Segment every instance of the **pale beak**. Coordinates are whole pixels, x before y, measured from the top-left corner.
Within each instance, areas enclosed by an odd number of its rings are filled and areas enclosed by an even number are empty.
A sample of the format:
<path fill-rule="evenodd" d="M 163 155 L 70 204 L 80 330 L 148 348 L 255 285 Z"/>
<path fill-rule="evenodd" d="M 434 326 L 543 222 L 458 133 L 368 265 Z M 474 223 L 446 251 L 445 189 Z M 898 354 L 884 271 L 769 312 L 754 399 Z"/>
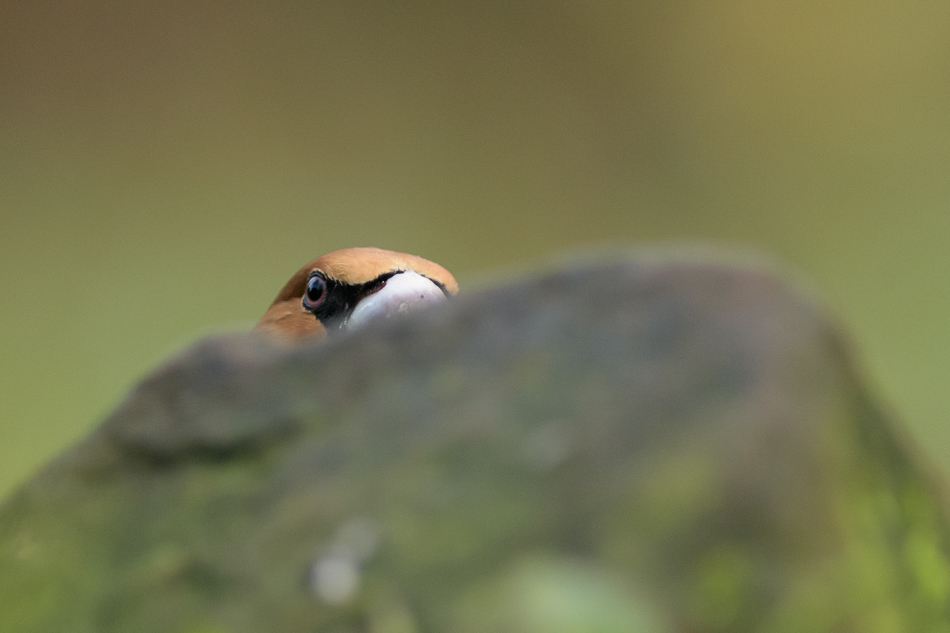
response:
<path fill-rule="evenodd" d="M 413 311 L 425 306 L 445 302 L 446 296 L 442 289 L 428 278 L 411 271 L 406 271 L 397 274 L 387 280 L 381 289 L 359 302 L 352 312 L 344 326 L 347 329 L 356 329 L 377 318 L 388 318 Z"/>

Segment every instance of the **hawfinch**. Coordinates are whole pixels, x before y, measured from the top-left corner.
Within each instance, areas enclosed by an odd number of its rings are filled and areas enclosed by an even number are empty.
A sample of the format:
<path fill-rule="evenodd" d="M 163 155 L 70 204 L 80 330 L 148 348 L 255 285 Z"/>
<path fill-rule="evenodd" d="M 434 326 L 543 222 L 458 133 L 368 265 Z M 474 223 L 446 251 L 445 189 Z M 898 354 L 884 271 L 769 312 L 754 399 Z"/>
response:
<path fill-rule="evenodd" d="M 439 265 L 420 257 L 374 248 L 347 248 L 324 255 L 306 264 L 285 285 L 254 329 L 294 339 L 326 336 L 327 332 L 355 328 L 372 319 L 410 311 L 418 306 L 445 301 L 446 297 L 457 294 L 458 286 L 452 274 Z"/>

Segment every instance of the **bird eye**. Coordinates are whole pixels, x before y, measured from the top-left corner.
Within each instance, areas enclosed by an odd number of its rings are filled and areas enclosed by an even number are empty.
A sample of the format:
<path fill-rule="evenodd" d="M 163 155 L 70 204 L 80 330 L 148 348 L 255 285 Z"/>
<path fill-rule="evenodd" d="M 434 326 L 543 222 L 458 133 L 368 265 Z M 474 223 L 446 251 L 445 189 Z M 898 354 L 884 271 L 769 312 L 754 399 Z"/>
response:
<path fill-rule="evenodd" d="M 315 274 L 308 280 L 305 294 L 303 300 L 304 306 L 310 310 L 320 305 L 326 296 L 326 281 L 322 276 Z"/>

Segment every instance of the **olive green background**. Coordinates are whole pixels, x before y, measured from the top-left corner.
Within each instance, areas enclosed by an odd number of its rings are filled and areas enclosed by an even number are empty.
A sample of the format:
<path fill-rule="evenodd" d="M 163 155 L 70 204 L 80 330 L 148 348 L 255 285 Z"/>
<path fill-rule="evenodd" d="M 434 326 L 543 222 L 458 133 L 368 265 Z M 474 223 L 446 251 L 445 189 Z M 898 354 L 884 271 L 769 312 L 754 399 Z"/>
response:
<path fill-rule="evenodd" d="M 711 242 L 771 255 L 805 277 L 853 333 L 872 381 L 936 462 L 950 468 L 950 387 L 950 4 L 943 0 L 656 1 L 370 2 L 17 1 L 0 2 L 0 495 L 101 419 L 141 375 L 166 356 L 206 333 L 250 327 L 292 272 L 315 255 L 346 246 L 373 245 L 427 256 L 455 272 L 464 286 L 564 250 L 606 243 Z"/>

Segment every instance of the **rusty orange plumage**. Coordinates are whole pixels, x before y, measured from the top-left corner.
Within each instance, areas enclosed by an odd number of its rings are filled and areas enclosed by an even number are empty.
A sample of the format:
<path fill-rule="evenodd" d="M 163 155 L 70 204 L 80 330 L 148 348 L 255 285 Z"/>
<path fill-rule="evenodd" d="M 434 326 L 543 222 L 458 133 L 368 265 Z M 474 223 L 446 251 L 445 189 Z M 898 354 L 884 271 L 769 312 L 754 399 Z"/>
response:
<path fill-rule="evenodd" d="M 284 286 L 254 329 L 293 340 L 326 336 L 328 329 L 345 329 L 375 318 L 409 310 L 424 304 L 436 302 L 458 293 L 458 284 L 450 272 L 438 264 L 417 256 L 370 247 L 359 247 L 338 250 L 314 259 L 296 272 Z"/>

